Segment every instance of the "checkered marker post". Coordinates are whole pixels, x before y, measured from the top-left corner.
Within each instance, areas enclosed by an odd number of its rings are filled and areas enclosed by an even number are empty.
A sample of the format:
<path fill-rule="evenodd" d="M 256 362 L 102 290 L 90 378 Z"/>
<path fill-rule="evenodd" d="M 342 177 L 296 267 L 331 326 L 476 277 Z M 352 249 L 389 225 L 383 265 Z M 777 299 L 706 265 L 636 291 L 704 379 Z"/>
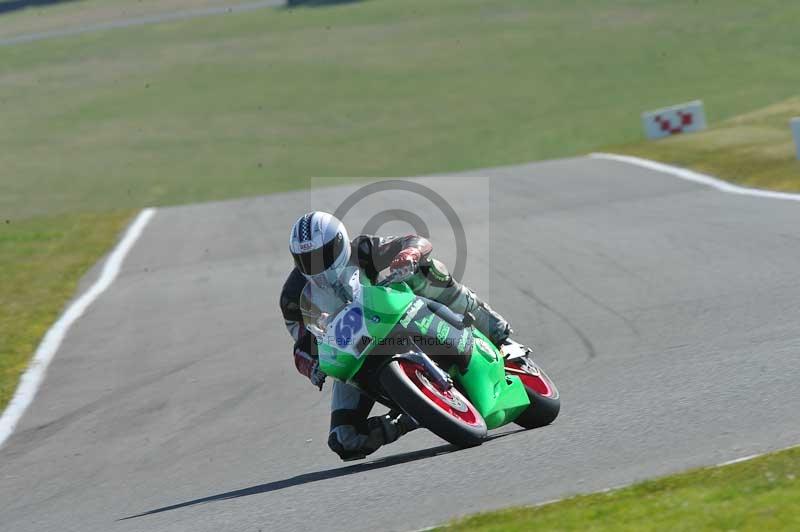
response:
<path fill-rule="evenodd" d="M 796 148 L 797 157 L 800 161 L 800 116 L 792 119 L 790 123 L 791 127 Z"/>
<path fill-rule="evenodd" d="M 670 107 L 642 113 L 642 121 L 646 136 L 651 139 L 656 139 L 682 133 L 699 131 L 706 128 L 706 120 L 702 101 L 698 100 Z"/>

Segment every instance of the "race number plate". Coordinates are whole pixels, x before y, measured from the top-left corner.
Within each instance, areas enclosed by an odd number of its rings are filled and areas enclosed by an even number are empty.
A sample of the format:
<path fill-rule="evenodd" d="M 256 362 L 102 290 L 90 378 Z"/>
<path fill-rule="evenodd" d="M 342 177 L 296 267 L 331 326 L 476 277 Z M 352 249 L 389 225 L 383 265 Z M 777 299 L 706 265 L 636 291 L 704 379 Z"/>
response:
<path fill-rule="evenodd" d="M 325 341 L 338 350 L 359 358 L 372 340 L 368 335 L 364 321 L 363 310 L 359 305 L 350 304 L 346 307 L 338 314 L 334 320 L 328 327 Z"/>

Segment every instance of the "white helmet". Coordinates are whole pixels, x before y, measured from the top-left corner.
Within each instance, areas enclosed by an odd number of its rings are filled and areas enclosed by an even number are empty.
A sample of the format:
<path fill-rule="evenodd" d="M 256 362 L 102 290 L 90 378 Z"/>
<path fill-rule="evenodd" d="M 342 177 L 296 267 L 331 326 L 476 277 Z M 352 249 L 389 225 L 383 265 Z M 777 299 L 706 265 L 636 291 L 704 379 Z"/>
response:
<path fill-rule="evenodd" d="M 351 248 L 348 233 L 342 222 L 332 215 L 321 211 L 315 211 L 306 214 L 297 220 L 292 228 L 289 241 L 289 247 L 296 266 L 306 278 L 321 287 L 338 285 L 345 270 L 350 260 Z"/>

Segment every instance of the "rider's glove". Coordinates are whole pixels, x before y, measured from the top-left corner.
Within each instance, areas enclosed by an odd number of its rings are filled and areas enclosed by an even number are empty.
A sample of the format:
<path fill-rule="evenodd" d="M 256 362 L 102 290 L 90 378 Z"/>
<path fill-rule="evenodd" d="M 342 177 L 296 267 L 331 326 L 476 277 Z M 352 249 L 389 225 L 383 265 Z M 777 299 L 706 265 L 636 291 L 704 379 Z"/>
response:
<path fill-rule="evenodd" d="M 296 369 L 310 380 L 312 384 L 322 390 L 326 375 L 319 370 L 319 361 L 307 353 L 299 349 L 295 349 L 294 354 Z"/>
<path fill-rule="evenodd" d="M 406 248 L 398 253 L 394 258 L 390 264 L 390 275 L 398 281 L 405 281 L 417 273 L 418 268 L 421 257 L 421 253 L 419 249 L 415 248 Z"/>

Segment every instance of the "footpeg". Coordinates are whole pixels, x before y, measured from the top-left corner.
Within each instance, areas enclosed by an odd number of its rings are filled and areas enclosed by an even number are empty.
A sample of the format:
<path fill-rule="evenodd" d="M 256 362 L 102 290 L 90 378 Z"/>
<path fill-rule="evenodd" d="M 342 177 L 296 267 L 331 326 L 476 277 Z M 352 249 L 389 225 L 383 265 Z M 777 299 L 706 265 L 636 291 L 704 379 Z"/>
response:
<path fill-rule="evenodd" d="M 500 347 L 500 351 L 504 358 L 509 359 L 523 358 L 528 356 L 533 353 L 533 349 L 509 338 L 504 341 Z"/>

